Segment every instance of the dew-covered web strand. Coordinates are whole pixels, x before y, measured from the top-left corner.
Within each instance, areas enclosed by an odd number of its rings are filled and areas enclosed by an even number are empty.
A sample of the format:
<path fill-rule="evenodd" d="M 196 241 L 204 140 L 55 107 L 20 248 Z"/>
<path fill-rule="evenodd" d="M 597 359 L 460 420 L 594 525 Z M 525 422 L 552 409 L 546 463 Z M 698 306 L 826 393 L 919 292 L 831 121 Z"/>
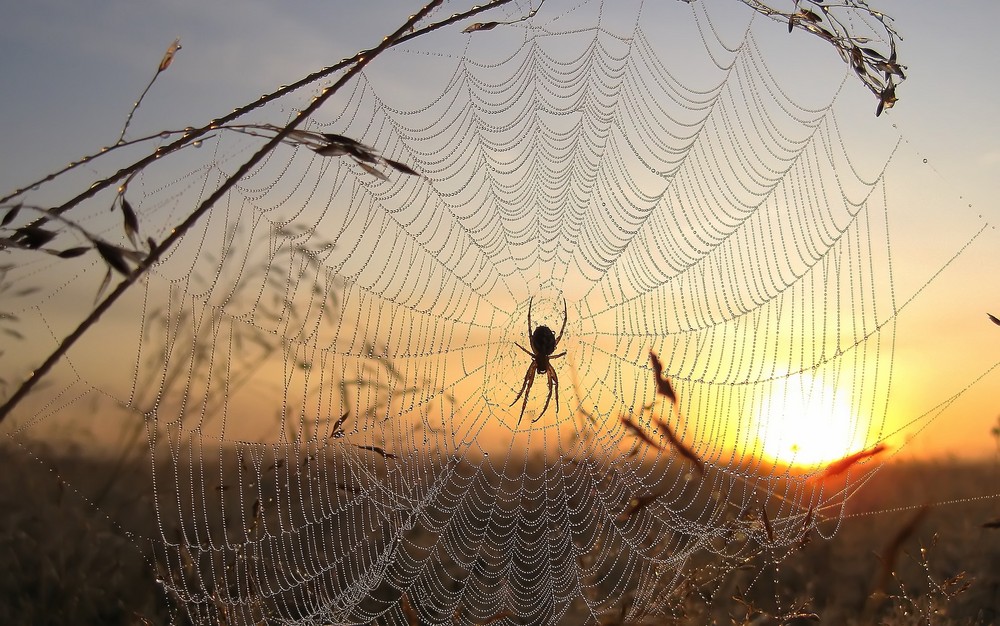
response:
<path fill-rule="evenodd" d="M 686 91 L 638 17 L 619 32 L 598 12 L 599 27 L 519 24 L 523 39 L 504 62 L 490 59 L 490 28 L 482 27 L 437 60 L 451 64 L 444 94 L 414 106 L 372 75 L 360 80 L 341 115 L 310 118 L 308 127 L 367 141 L 424 173 L 424 178 L 381 180 L 356 166 L 285 145 L 232 174 L 242 181 L 203 200 L 229 208 L 245 228 L 239 243 L 268 257 L 262 278 L 232 237 L 219 244 L 208 226 L 190 231 L 183 242 L 222 257 L 207 265 L 210 285 L 199 292 L 168 258 L 150 275 L 150 288 L 169 283 L 168 309 L 193 311 L 163 338 L 171 359 L 188 368 L 178 398 L 163 392 L 148 416 L 150 451 L 166 454 L 154 482 L 160 536 L 152 538 L 168 595 L 194 622 L 389 623 L 440 623 L 488 621 L 606 623 L 615 616 L 674 615 L 686 599 L 707 597 L 748 561 L 755 587 L 774 577 L 786 553 L 823 520 L 841 520 L 857 483 L 837 489 L 763 467 L 751 424 L 724 420 L 750 411 L 777 383 L 807 372 L 839 385 L 844 367 L 887 332 L 902 307 L 872 279 L 885 252 L 876 204 L 884 170 L 867 177 L 833 153 L 842 146 L 832 106 L 809 110 L 781 91 L 750 34 L 731 47 L 700 16 L 696 25 L 719 81 Z M 538 292 L 532 319 L 556 327 L 560 298 L 571 293 L 564 360 L 558 363 L 562 408 L 518 429 L 511 404 L 529 361 L 513 344 L 525 341 L 526 310 Z M 257 407 L 278 412 L 276 432 L 253 435 L 237 402 L 255 375 L 267 371 L 280 399 Z M 656 349 L 678 389 L 678 406 L 657 404 L 647 358 Z M 873 367 L 852 391 L 851 403 L 879 414 L 884 371 Z M 222 123 L 212 176 L 224 172 L 244 137 Z M 665 438 L 656 421 L 664 419 L 706 464 L 703 477 Z M 242 370 L 243 335 L 265 338 L 256 363 Z M 257 293 L 246 309 L 228 271 Z M 425 54 L 407 50 L 393 59 L 418 70 Z M 219 431 L 212 431 L 211 389 L 220 390 Z M 536 412 L 544 399 L 544 376 L 538 376 L 530 404 Z M 135 403 L 141 346 L 136 346 L 129 407 Z M 589 5 L 582 3 L 556 14 L 569 21 Z M 882 364 L 893 355 L 876 346 L 866 353 Z M 622 427 L 624 417 L 650 439 L 642 441 Z M 712 447 L 727 435 L 737 440 L 728 450 Z M 182 369 L 163 362 L 161 381 Z M 329 280 L 298 274 L 308 264 Z M 783 345 L 781 324 L 799 334 Z M 283 247 L 291 248 L 287 264 L 274 260 Z M 309 226 L 300 234 L 284 228 L 293 222 Z M 319 305 L 336 295 L 335 312 Z"/>

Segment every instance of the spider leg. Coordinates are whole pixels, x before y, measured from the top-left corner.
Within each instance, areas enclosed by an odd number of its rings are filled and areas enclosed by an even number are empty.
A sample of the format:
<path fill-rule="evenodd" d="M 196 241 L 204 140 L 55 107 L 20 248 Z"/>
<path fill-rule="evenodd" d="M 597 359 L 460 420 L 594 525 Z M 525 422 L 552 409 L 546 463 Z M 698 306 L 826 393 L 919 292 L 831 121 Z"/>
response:
<path fill-rule="evenodd" d="M 568 317 L 567 312 L 567 305 L 566 300 L 567 299 L 563 298 L 564 302 L 564 320 L 561 327 L 560 331 L 556 339 L 555 343 L 557 346 L 564 332 Z"/>
<path fill-rule="evenodd" d="M 524 381 L 521 390 L 510 406 L 513 406 L 522 395 L 524 396 L 521 412 L 518 423 L 519 426 L 524 414 L 529 396 L 531 386 L 532 386 L 535 374 L 536 367 L 534 361 L 532 361 L 525 375 Z"/>
<path fill-rule="evenodd" d="M 529 377 L 533 378 L 532 373 L 533 375 L 534 362 L 529 367 L 525 374 L 524 378 L 522 382 L 522 386 L 519 392 L 515 398 L 509 406 L 513 406 L 521 397 L 525 392 L 529 385 Z"/>
<path fill-rule="evenodd" d="M 515 345 L 521 349 L 523 351 L 534 358 L 534 354 L 519 344 L 518 345 L 515 341 Z"/>
<path fill-rule="evenodd" d="M 557 415 L 559 411 L 559 384 L 558 377 L 554 368 L 550 366 L 548 371 L 550 375 L 550 383 L 554 388 L 555 394 L 556 410 Z"/>
<path fill-rule="evenodd" d="M 527 319 L 528 329 L 528 335 L 530 340 L 532 335 L 531 312 L 532 305 L 533 299 L 533 295 L 529 300 L 529 306 Z"/>
<path fill-rule="evenodd" d="M 547 358 L 552 359 L 561 357 L 566 355 L 568 353 L 565 351 L 558 354 L 552 355 L 551 355 Z"/>
<path fill-rule="evenodd" d="M 537 422 L 544 414 L 552 398 L 553 390 L 555 388 L 556 406 L 556 411 L 558 414 L 558 378 L 553 368 L 549 366 L 546 371 L 547 379 L 548 393 L 545 404 L 541 412 L 531 421 Z"/>
<path fill-rule="evenodd" d="M 551 377 L 548 372 L 551 372 L 551 369 L 547 370 L 547 375 L 548 392 L 545 403 L 541 411 L 536 416 L 532 421 L 534 423 L 541 419 L 545 412 L 551 400 L 552 394 L 552 382 Z"/>

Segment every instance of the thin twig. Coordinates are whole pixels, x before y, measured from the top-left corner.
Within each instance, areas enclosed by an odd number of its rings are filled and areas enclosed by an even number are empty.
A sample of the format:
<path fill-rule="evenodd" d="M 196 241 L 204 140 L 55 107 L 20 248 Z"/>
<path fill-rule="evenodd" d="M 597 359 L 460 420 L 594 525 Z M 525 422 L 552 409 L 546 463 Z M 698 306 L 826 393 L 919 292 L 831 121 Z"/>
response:
<path fill-rule="evenodd" d="M 124 125 L 116 143 L 121 143 L 124 139 L 126 132 L 135 113 L 144 98 L 154 83 L 163 71 L 167 69 L 172 62 L 177 51 L 181 49 L 180 39 L 176 38 L 168 48 L 163 56 L 156 72 L 151 79 L 134 104 L 127 117 Z"/>
<path fill-rule="evenodd" d="M 845 472 L 856 464 L 864 460 L 880 454 L 889 448 L 885 443 L 878 443 L 875 447 L 852 454 L 837 461 L 830 463 L 821 474 L 821 478 L 830 478 L 841 474 Z"/>

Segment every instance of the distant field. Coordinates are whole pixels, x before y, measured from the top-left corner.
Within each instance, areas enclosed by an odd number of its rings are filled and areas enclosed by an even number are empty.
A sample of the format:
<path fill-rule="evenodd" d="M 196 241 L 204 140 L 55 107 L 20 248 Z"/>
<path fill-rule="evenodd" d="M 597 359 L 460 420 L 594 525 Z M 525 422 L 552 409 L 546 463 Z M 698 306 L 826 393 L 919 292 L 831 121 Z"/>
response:
<path fill-rule="evenodd" d="M 851 503 L 832 541 L 815 537 L 802 551 L 773 566 L 762 560 L 756 567 L 734 571 L 726 588 L 734 593 L 748 588 L 747 601 L 763 614 L 773 614 L 801 604 L 803 617 L 790 623 L 810 623 L 807 613 L 817 613 L 825 624 L 995 624 L 1000 622 L 1000 530 L 983 528 L 983 523 L 1000 517 L 1000 499 L 991 496 L 1000 484 L 1000 469 L 994 464 L 930 463 L 887 465 Z M 39 462 L 17 446 L 0 448 L 6 470 L 0 476 L 0 562 L 0 624 L 166 624 L 171 620 L 168 602 L 156 584 L 148 537 L 159 537 L 150 494 L 150 468 L 142 463 L 116 470 L 112 463 L 51 455 Z M 880 557 L 925 503 L 932 505 L 911 534 L 902 541 L 895 569 L 886 586 L 887 597 L 878 602 L 869 597 L 883 570 Z M 683 623 L 742 623 L 748 608 L 731 597 L 716 597 L 700 614 L 695 609 Z M 85 504 L 78 493 L 101 498 L 99 510 Z M 832 518 L 821 529 L 832 534 L 838 523 Z"/>

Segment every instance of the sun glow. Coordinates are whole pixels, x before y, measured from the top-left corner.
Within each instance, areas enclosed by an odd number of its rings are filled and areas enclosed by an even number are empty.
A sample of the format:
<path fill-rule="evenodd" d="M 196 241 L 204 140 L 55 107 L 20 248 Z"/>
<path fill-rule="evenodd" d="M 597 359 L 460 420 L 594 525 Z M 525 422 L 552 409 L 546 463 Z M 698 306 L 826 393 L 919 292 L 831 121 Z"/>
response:
<path fill-rule="evenodd" d="M 763 455 L 773 461 L 803 466 L 821 465 L 835 461 L 864 448 L 867 437 L 867 426 L 852 409 L 849 395 L 837 390 L 827 382 L 808 373 L 803 373 L 778 381 L 761 401 L 755 415 L 757 422 L 756 436 Z"/>

